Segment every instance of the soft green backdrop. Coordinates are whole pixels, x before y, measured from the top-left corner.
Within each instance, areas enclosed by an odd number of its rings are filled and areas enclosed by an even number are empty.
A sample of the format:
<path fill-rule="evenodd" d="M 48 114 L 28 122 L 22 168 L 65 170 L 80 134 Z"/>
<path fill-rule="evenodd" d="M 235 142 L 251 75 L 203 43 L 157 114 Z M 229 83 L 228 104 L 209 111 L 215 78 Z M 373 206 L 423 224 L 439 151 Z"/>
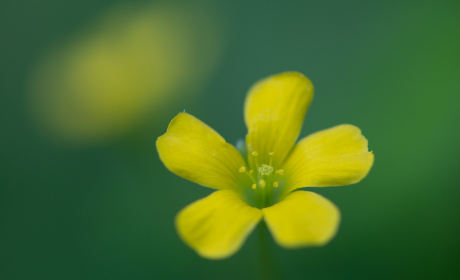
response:
<path fill-rule="evenodd" d="M 282 276 L 291 279 L 459 279 L 460 272 L 460 1 L 426 1 L 214 1 L 207 3 L 220 12 L 226 28 L 225 53 L 206 86 L 192 101 L 171 103 L 140 127 L 105 145 L 76 146 L 56 144 L 41 135 L 27 109 L 26 86 L 31 70 L 44 51 L 55 41 L 75 33 L 105 11 L 121 1 L 1 0 L 0 8 L 0 279 L 257 279 L 259 274 L 256 236 L 252 235 L 241 250 L 229 259 L 220 262 L 201 259 L 178 238 L 173 225 L 174 216 L 182 207 L 212 192 L 168 173 L 159 160 L 155 148 L 155 139 L 164 132 L 171 118 L 184 109 L 204 121 L 232 143 L 244 136 L 243 103 L 247 89 L 258 79 L 287 70 L 301 71 L 312 80 L 316 91 L 301 136 L 342 123 L 351 123 L 361 128 L 375 154 L 375 163 L 368 177 L 357 185 L 336 188 L 314 189 L 336 203 L 341 210 L 343 218 L 338 235 L 326 247 L 296 250 L 284 250 L 270 243 Z"/>

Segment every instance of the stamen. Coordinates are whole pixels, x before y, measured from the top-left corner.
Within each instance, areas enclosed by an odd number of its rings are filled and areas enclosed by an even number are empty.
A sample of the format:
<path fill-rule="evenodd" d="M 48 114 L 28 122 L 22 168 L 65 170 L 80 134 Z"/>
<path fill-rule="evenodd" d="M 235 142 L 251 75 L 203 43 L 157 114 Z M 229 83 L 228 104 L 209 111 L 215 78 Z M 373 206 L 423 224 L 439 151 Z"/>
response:
<path fill-rule="evenodd" d="M 252 187 L 254 190 L 256 185 L 256 181 L 251 175 L 253 172 L 253 170 L 247 171 L 245 166 L 242 166 L 239 168 L 239 172 L 242 173 L 246 173 L 246 175 L 250 178 L 253 183 Z"/>
<path fill-rule="evenodd" d="M 249 174 L 252 174 L 253 172 L 253 170 L 249 170 Z"/>
<path fill-rule="evenodd" d="M 284 170 L 282 169 L 280 169 L 276 171 L 275 174 L 278 174 L 282 176 L 283 174 L 284 176 Z"/>
<path fill-rule="evenodd" d="M 273 187 L 277 188 L 279 185 L 278 181 L 276 181 L 273 183 Z"/>
<path fill-rule="evenodd" d="M 259 164 L 257 159 L 258 153 L 257 151 L 253 151 L 252 154 L 254 156 L 254 160 L 256 164 L 257 168 L 259 168 Z"/>
<path fill-rule="evenodd" d="M 252 189 L 256 189 L 256 185 L 255 182 L 252 186 Z"/>
<path fill-rule="evenodd" d="M 269 152 L 269 165 L 272 166 L 273 166 L 272 161 L 272 157 L 273 159 L 274 152 Z"/>
<path fill-rule="evenodd" d="M 274 152 L 269 152 L 270 157 L 271 156 L 274 155 Z"/>
<path fill-rule="evenodd" d="M 264 179 L 260 179 L 262 180 L 259 180 L 259 185 L 263 188 L 265 188 L 266 184 L 266 181 Z"/>

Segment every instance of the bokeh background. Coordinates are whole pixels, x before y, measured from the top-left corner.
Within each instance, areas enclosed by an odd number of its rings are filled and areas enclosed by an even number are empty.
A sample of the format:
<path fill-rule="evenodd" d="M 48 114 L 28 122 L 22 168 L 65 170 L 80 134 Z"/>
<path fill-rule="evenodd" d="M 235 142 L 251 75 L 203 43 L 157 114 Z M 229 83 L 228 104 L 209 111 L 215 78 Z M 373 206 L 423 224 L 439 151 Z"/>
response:
<path fill-rule="evenodd" d="M 184 180 L 168 172 L 159 160 L 155 147 L 156 138 L 164 133 L 169 122 L 178 112 L 185 110 L 204 121 L 232 143 L 245 136 L 243 104 L 246 91 L 258 79 L 284 71 L 300 71 L 311 79 L 315 87 L 315 96 L 304 123 L 301 136 L 342 123 L 351 123 L 361 128 L 375 154 L 375 163 L 369 175 L 359 184 L 345 187 L 314 189 L 334 202 L 341 210 L 343 218 L 338 234 L 326 247 L 289 250 L 278 248 L 270 238 L 269 244 L 281 275 L 287 279 L 460 279 L 460 2 L 455 0 L 427 1 L 193 1 L 123 1 L 103 0 L 59 1 L 1 0 L 0 8 L 0 279 L 258 279 L 260 275 L 256 235 L 252 234 L 237 255 L 222 261 L 210 261 L 199 257 L 180 240 L 174 229 L 173 219 L 178 210 L 213 191 Z"/>

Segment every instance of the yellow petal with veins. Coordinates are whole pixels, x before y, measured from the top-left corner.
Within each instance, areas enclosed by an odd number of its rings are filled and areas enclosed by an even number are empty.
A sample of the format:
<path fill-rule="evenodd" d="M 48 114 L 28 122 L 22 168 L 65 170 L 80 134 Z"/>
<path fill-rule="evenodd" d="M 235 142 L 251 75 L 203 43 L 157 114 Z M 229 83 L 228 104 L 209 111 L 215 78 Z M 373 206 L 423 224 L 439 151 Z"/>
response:
<path fill-rule="evenodd" d="M 329 242 L 334 236 L 337 231 L 340 220 L 340 213 L 337 207 L 331 202 L 325 198 L 313 192 L 300 191 L 296 191 L 287 196 L 283 201 L 270 207 L 263 209 L 266 223 L 276 242 L 281 246 L 287 248 L 298 248 L 310 246 L 322 246 Z"/>
<path fill-rule="evenodd" d="M 240 168 L 246 165 L 241 155 L 233 146 L 229 144 L 216 132 L 208 126 L 196 118 L 186 113 L 180 113 L 171 121 L 165 134 L 158 138 L 156 145 L 160 158 L 167 168 L 174 173 L 186 179 L 204 186 L 216 189 L 229 189 L 237 191 L 240 186 L 245 186 L 250 187 L 252 183 L 246 175 L 239 173 Z"/>
<path fill-rule="evenodd" d="M 368 151 L 368 141 L 361 133 L 360 129 L 352 125 L 345 125 L 337 126 L 326 130 L 320 131 L 304 138 L 296 145 L 283 166 L 288 181 L 286 193 L 298 188 L 309 187 L 339 186 L 356 183 L 363 179 L 368 173 L 373 163 L 374 157 L 373 153 Z"/>
<path fill-rule="evenodd" d="M 268 164 L 269 162 L 269 153 L 273 153 L 273 166 L 279 166 L 283 161 L 298 138 L 305 114 L 313 96 L 313 87 L 309 79 L 297 72 L 288 72 L 269 77 L 256 83 L 250 90 L 245 101 L 245 119 L 248 130 L 246 139 L 249 163 L 253 169 L 256 164 L 251 152 L 255 151 L 258 152 L 258 162 Z"/>
<path fill-rule="evenodd" d="M 197 201 L 184 208 L 176 217 L 176 227 L 179 234 L 184 241 L 201 256 L 210 259 L 220 259 L 228 257 L 236 253 L 262 217 L 262 210 L 251 207 L 243 201 L 235 192 L 226 190 L 224 191 L 217 191 L 205 198 Z"/>

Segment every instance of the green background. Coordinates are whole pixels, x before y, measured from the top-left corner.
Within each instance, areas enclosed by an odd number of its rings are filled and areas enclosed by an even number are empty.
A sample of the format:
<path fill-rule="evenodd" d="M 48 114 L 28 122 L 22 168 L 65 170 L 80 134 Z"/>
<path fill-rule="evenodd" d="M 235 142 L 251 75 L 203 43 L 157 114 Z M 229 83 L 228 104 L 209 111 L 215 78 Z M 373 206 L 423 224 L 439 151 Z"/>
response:
<path fill-rule="evenodd" d="M 302 72 L 311 79 L 315 87 L 315 96 L 304 123 L 301 136 L 342 123 L 351 123 L 361 128 L 375 154 L 375 163 L 369 175 L 358 185 L 334 188 L 312 189 L 333 201 L 342 211 L 342 222 L 337 236 L 326 247 L 291 250 L 280 249 L 270 238 L 270 248 L 281 275 L 290 279 L 456 279 L 460 278 L 460 16 L 460 1 L 215 1 L 208 3 L 221 12 L 226 29 L 225 54 L 203 91 L 187 103 L 179 101 L 169 104 L 138 128 L 108 144 L 82 147 L 55 144 L 41 136 L 26 107 L 26 83 L 31 70 L 43 52 L 55 41 L 78 32 L 80 28 L 120 1 L 0 0 L 0 279 L 257 279 L 261 275 L 258 264 L 257 236 L 253 233 L 239 252 L 228 260 L 212 261 L 200 258 L 178 238 L 172 219 L 181 208 L 213 191 L 184 180 L 168 172 L 159 160 L 155 147 L 155 138 L 164 133 L 171 118 L 184 109 L 204 121 L 232 144 L 244 136 L 243 104 L 246 91 L 258 79 L 280 72 L 292 70 Z"/>

